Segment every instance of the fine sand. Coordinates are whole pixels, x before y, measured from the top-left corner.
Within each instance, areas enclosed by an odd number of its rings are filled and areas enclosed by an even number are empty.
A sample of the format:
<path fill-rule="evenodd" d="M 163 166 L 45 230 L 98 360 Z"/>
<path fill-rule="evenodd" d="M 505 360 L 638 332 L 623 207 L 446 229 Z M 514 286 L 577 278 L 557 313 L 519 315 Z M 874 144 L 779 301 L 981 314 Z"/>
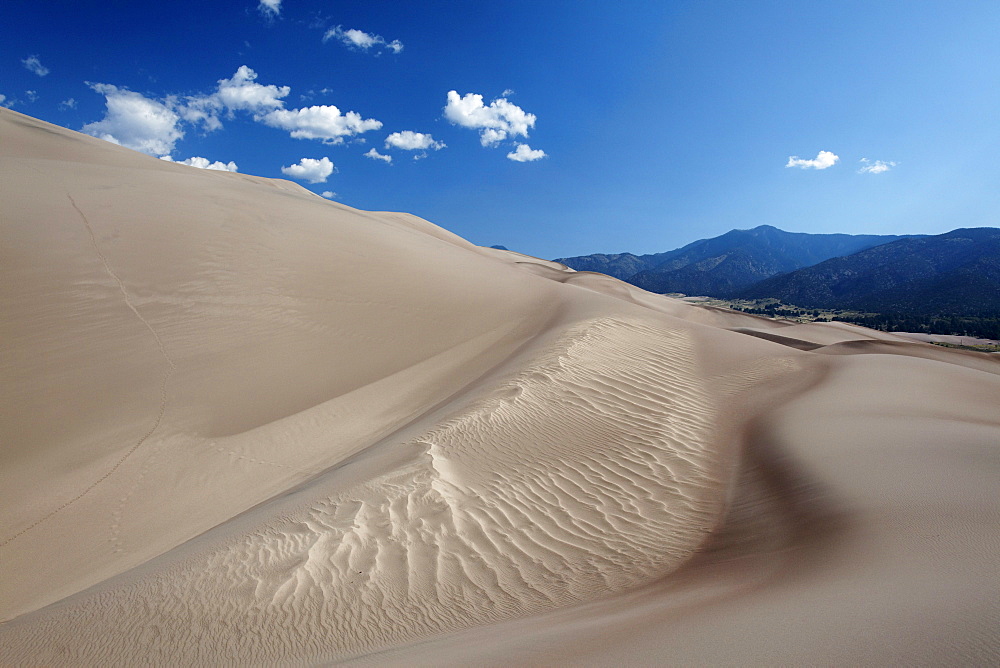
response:
<path fill-rule="evenodd" d="M 0 208 L 3 318 L 0 322 L 0 665 L 174 665 L 359 663 L 369 665 L 998 664 L 1000 650 L 1000 356 L 937 347 L 841 323 L 787 324 L 653 295 L 608 277 L 509 252 L 480 248 L 414 215 L 360 211 L 325 200 L 289 182 L 167 163 L 0 108 Z"/>
<path fill-rule="evenodd" d="M 975 346 L 996 346 L 1000 345 L 1000 340 L 988 339 L 969 336 L 917 333 L 903 332 L 893 332 L 898 336 L 911 340 L 918 341 L 958 345 Z"/>

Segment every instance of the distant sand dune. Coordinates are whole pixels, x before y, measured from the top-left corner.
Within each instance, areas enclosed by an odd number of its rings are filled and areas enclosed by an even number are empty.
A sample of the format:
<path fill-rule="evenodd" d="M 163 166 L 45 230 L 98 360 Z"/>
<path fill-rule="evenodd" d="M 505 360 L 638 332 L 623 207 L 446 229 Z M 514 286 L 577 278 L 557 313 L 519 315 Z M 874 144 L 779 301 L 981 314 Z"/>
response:
<path fill-rule="evenodd" d="M 790 324 L 653 295 L 608 277 L 501 250 L 481 248 L 410 214 L 359 211 L 322 199 L 292 183 L 170 164 L 0 108 L 0 305 L 0 441 L 0 665 L 174 665 L 359 663 L 368 665 L 993 664 L 1000 662 L 1000 358 L 940 348 L 841 323 Z"/>

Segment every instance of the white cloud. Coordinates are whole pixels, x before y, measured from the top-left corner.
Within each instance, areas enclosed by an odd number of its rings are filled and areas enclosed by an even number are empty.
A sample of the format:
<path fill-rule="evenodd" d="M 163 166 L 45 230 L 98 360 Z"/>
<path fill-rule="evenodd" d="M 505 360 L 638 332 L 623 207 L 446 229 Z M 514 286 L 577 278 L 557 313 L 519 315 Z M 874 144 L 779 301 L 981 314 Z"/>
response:
<path fill-rule="evenodd" d="M 174 144 L 185 135 L 178 127 L 180 117 L 166 105 L 137 93 L 108 84 L 89 84 L 92 89 L 106 97 L 106 116 L 100 121 L 83 126 L 84 133 L 136 150 L 156 156 L 168 155 L 172 152 Z"/>
<path fill-rule="evenodd" d="M 322 191 L 321 196 L 327 199 L 334 199 L 338 197 L 338 194 L 335 192 L 327 190 L 327 191 Z"/>
<path fill-rule="evenodd" d="M 839 156 L 829 151 L 825 151 L 821 150 L 815 159 L 801 159 L 797 156 L 790 156 L 786 164 L 786 168 L 791 167 L 798 167 L 804 169 L 815 169 L 820 170 L 829 168 L 839 161 Z"/>
<path fill-rule="evenodd" d="M 350 29 L 345 31 L 339 26 L 325 33 L 324 37 L 328 39 L 332 38 L 336 38 L 340 40 L 346 45 L 355 47 L 366 50 L 379 43 L 379 36 L 371 34 L 355 29 Z M 384 38 L 380 41 L 384 42 Z"/>
<path fill-rule="evenodd" d="M 289 95 L 290 87 L 286 86 L 264 85 L 255 83 L 257 76 L 256 72 L 244 65 L 239 67 L 236 73 L 229 79 L 218 80 L 218 89 L 215 95 L 218 101 L 230 111 L 243 110 L 258 113 L 283 107 L 283 98 Z"/>
<path fill-rule="evenodd" d="M 49 74 L 50 70 L 39 62 L 40 61 L 37 55 L 31 55 L 21 61 L 25 68 L 37 75 L 43 77 Z"/>
<path fill-rule="evenodd" d="M 380 129 L 383 125 L 380 121 L 373 119 L 364 119 L 356 112 L 351 111 L 343 115 L 337 107 L 332 105 L 322 105 L 292 110 L 277 109 L 255 118 L 268 125 L 288 130 L 293 138 L 320 139 L 327 143 L 337 144 L 342 143 L 344 138 L 368 131 Z"/>
<path fill-rule="evenodd" d="M 528 136 L 528 130 L 533 127 L 537 119 L 535 115 L 526 112 L 503 97 L 492 101 L 488 107 L 484 104 L 482 95 L 470 93 L 461 97 L 453 90 L 447 93 L 447 104 L 444 110 L 444 116 L 454 124 L 480 130 L 480 139 L 483 146 L 494 146 L 509 136 Z"/>
<path fill-rule="evenodd" d="M 168 106 L 174 109 L 179 116 L 185 121 L 192 124 L 201 123 L 204 131 L 209 132 L 221 129 L 222 125 L 219 114 L 222 110 L 223 106 L 215 95 L 197 97 L 187 97 L 183 103 L 172 97 L 167 99 Z"/>
<path fill-rule="evenodd" d="M 346 137 L 381 128 L 383 123 L 374 119 L 364 119 L 356 112 L 350 111 L 342 115 L 338 107 L 331 105 L 317 105 L 295 109 L 285 109 L 283 99 L 289 95 L 291 87 L 256 84 L 257 73 L 245 65 L 239 68 L 232 78 L 219 80 L 217 92 L 209 96 L 190 98 L 180 113 L 190 122 L 203 122 L 207 131 L 222 127 L 216 116 L 221 108 L 225 108 L 231 118 L 234 111 L 247 111 L 252 113 L 255 120 L 264 124 L 289 131 L 292 138 L 319 139 L 325 143 L 340 144 Z M 323 94 L 331 89 L 322 89 Z"/>
<path fill-rule="evenodd" d="M 381 36 L 354 29 L 345 30 L 339 25 L 326 31 L 323 37 L 323 43 L 335 38 L 347 47 L 367 51 L 373 48 L 377 50 L 384 48 L 398 54 L 403 50 L 404 46 L 398 39 L 388 42 Z"/>
<path fill-rule="evenodd" d="M 207 159 L 203 157 L 194 157 L 181 161 L 174 161 L 170 155 L 160 157 L 160 159 L 169 162 L 174 162 L 202 169 L 222 171 L 237 172 L 238 168 L 237 164 L 231 160 L 229 163 L 223 163 L 219 161 L 211 162 Z"/>
<path fill-rule="evenodd" d="M 184 137 L 184 124 L 199 125 L 206 133 L 223 128 L 221 117 L 235 118 L 237 112 L 249 112 L 254 121 L 288 131 L 293 138 L 318 139 L 329 144 L 340 144 L 347 138 L 382 127 L 382 123 L 374 119 L 365 119 L 354 110 L 344 114 L 334 105 L 311 106 L 297 109 L 285 109 L 283 99 L 289 95 L 291 87 L 257 84 L 257 73 L 245 65 L 238 68 L 231 78 L 218 80 L 216 90 L 208 94 L 181 97 L 173 95 L 157 100 L 108 84 L 88 84 L 96 91 L 106 96 L 108 110 L 101 121 L 84 126 L 85 132 L 134 149 L 159 156 L 171 153 L 177 140 Z M 75 101 L 70 98 L 59 107 L 71 108 Z"/>
<path fill-rule="evenodd" d="M 165 101 L 187 122 L 194 124 L 201 123 L 205 131 L 210 132 L 222 128 L 220 114 L 225 110 L 229 119 L 235 118 L 235 111 L 246 111 L 254 114 L 255 120 L 261 120 L 260 116 L 270 111 L 284 107 L 283 98 L 290 94 L 290 86 L 264 85 L 256 83 L 257 73 L 246 65 L 239 67 L 231 78 L 218 80 L 216 91 L 208 95 L 188 96 L 182 102 L 171 96 Z"/>
<path fill-rule="evenodd" d="M 508 153 L 506 157 L 511 160 L 519 162 L 527 162 L 539 160 L 547 156 L 543 150 L 537 149 L 531 149 L 529 145 L 518 143 L 515 151 Z"/>
<path fill-rule="evenodd" d="M 302 158 L 299 163 L 287 167 L 281 166 L 281 172 L 298 180 L 305 180 L 311 183 L 317 183 L 326 182 L 327 178 L 334 172 L 334 165 L 326 156 L 320 159 Z"/>
<path fill-rule="evenodd" d="M 430 134 L 416 132 L 407 130 L 390 134 L 385 141 L 385 148 L 393 147 L 404 150 L 422 150 L 429 149 L 440 150 L 447 147 L 443 142 L 435 141 Z"/>
<path fill-rule="evenodd" d="M 858 173 L 865 174 L 877 174 L 885 172 L 898 165 L 898 163 L 891 161 L 874 160 L 873 161 L 863 157 L 860 161 L 863 165 L 858 171 Z"/>
<path fill-rule="evenodd" d="M 6 97 L 5 95 L 1 94 L 0 95 L 0 106 L 8 108 L 14 102 L 5 103 Z"/>
<path fill-rule="evenodd" d="M 260 12 L 270 17 L 277 16 L 280 12 L 281 4 L 282 0 L 259 0 L 258 8 Z"/>
<path fill-rule="evenodd" d="M 386 162 L 387 164 L 391 164 L 393 158 L 389 155 L 384 155 L 379 153 L 375 148 L 371 148 L 369 151 L 364 154 L 366 158 L 367 157 L 376 160 L 380 160 Z"/>
<path fill-rule="evenodd" d="M 72 97 L 60 102 L 58 106 L 60 110 L 73 109 L 77 108 L 77 101 Z"/>
<path fill-rule="evenodd" d="M 28 98 L 29 102 L 35 102 L 38 98 L 37 92 L 33 90 L 26 90 L 24 95 Z"/>
<path fill-rule="evenodd" d="M 482 129 L 480 136 L 480 139 L 482 146 L 496 146 L 498 143 L 506 138 L 507 134 L 505 130 L 499 130 L 492 128 Z"/>

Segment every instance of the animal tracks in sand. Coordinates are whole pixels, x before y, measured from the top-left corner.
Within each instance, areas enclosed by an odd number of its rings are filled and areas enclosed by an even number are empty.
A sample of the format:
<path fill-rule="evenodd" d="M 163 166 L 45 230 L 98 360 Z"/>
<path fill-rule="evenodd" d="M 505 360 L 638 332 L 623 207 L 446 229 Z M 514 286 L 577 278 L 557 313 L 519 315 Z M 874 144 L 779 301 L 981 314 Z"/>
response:
<path fill-rule="evenodd" d="M 23 529 L 0 542 L 1 548 L 37 527 L 83 498 L 113 475 L 153 434 L 159 427 L 165 414 L 167 405 L 167 383 L 177 368 L 175 363 L 168 353 L 160 335 L 135 306 L 123 281 L 111 266 L 99 245 L 91 223 L 72 197 L 67 194 L 69 201 L 82 220 L 88 233 L 91 243 L 106 272 L 116 283 L 126 306 L 153 336 L 160 353 L 167 367 L 161 379 L 159 391 L 159 403 L 156 416 L 148 430 L 101 476 L 76 495 Z M 111 528 L 111 542 L 116 551 L 120 551 L 118 533 L 121 511 L 119 507 L 113 516 Z"/>

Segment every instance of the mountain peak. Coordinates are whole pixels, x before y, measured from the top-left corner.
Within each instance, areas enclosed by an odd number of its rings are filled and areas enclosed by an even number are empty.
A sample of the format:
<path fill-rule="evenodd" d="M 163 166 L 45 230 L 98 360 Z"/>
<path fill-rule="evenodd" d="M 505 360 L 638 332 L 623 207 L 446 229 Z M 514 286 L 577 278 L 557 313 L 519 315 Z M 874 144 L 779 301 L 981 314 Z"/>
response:
<path fill-rule="evenodd" d="M 874 246 L 898 240 L 901 236 L 791 233 L 770 225 L 761 225 L 750 229 L 735 229 L 713 238 L 698 240 L 678 249 L 665 253 L 638 257 L 627 253 L 613 256 L 598 254 L 576 258 L 563 258 L 558 261 L 578 270 L 596 271 L 611 275 L 650 291 L 720 296 L 778 274 L 813 265 L 833 257 L 843 256 Z"/>
<path fill-rule="evenodd" d="M 927 315 L 978 316 L 987 313 L 1000 313 L 1000 230 L 993 228 L 963 228 L 939 235 L 908 238 L 872 247 L 766 280 L 737 292 L 736 296 L 748 298 L 776 298 L 798 306 L 846 309 L 883 313 L 890 312 Z"/>

